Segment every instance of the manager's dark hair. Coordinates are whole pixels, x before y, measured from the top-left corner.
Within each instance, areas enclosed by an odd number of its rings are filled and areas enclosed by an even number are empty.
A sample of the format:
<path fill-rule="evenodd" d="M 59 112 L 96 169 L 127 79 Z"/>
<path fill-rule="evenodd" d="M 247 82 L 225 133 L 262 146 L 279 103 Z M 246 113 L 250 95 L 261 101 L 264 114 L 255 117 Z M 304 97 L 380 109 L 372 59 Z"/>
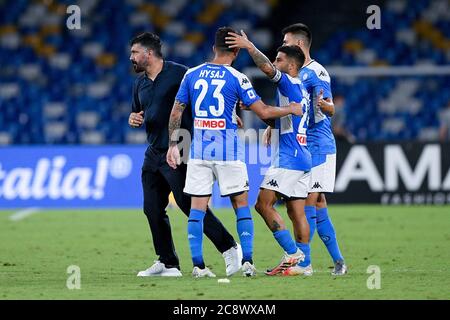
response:
<path fill-rule="evenodd" d="M 149 32 L 145 32 L 145 33 L 140 34 L 135 37 L 130 41 L 130 45 L 132 46 L 135 44 L 139 44 L 149 50 L 152 50 L 155 56 L 162 58 L 162 54 L 161 49 L 162 44 L 160 39 L 158 35 Z"/>
<path fill-rule="evenodd" d="M 305 56 L 303 52 L 299 47 L 294 45 L 288 46 L 285 45 L 280 47 L 277 50 L 277 52 L 283 52 L 289 58 L 294 60 L 298 66 L 298 70 L 299 69 L 303 66 L 305 60 Z"/>
<path fill-rule="evenodd" d="M 227 32 L 232 32 L 237 33 L 233 28 L 229 27 L 221 27 L 216 31 L 215 36 L 215 41 L 214 45 L 217 51 L 218 50 L 224 52 L 234 52 L 236 48 L 229 48 L 227 44 L 225 42 L 225 37 L 229 36 Z"/>
<path fill-rule="evenodd" d="M 296 23 L 284 28 L 282 32 L 283 37 L 285 34 L 290 33 L 294 34 L 294 35 L 303 37 L 306 41 L 307 46 L 310 47 L 312 42 L 312 35 L 310 29 L 304 24 L 300 23 Z"/>

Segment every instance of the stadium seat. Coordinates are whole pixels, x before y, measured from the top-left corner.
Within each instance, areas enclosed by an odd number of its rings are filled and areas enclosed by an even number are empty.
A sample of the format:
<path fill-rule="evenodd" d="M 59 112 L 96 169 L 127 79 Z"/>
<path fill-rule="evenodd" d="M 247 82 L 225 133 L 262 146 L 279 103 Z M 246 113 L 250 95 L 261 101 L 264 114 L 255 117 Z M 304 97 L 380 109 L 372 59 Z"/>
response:
<path fill-rule="evenodd" d="M 135 77 L 129 62 L 129 39 L 143 31 L 157 31 L 164 42 L 163 51 L 167 58 L 191 67 L 201 63 L 211 56 L 212 39 L 216 28 L 225 25 L 246 30 L 256 45 L 264 51 L 271 50 L 276 43 L 271 30 L 262 26 L 271 13 L 271 6 L 285 4 L 275 1 L 247 1 L 243 2 L 217 1 L 156 0 L 149 3 L 136 0 L 109 1 L 103 0 L 79 2 L 83 14 L 81 30 L 69 30 L 64 27 L 65 8 L 72 3 L 67 0 L 50 1 L 9 1 L 2 4 L 0 32 L 0 60 L 2 64 L 0 75 L 0 97 L 2 112 L 0 118 L 1 144 L 18 143 L 65 143 L 69 142 L 94 143 L 144 143 L 146 138 L 141 131 L 129 131 L 127 120 L 130 109 L 132 85 Z M 325 66 L 352 66 L 449 64 L 450 28 L 448 1 L 406 1 L 387 0 L 383 8 L 383 28 L 389 32 L 359 30 L 336 30 L 313 55 Z M 347 126 L 359 141 L 373 141 L 383 139 L 399 140 L 405 138 L 432 139 L 439 124 L 436 114 L 450 101 L 449 89 L 436 92 L 436 88 L 450 88 L 450 77 L 395 77 L 346 79 L 333 77 L 332 91 L 346 96 Z M 248 54 L 241 54 L 234 66 L 241 70 L 254 64 Z M 26 125 L 18 124 L 18 110 L 32 120 Z M 407 115 L 414 118 L 415 125 L 404 127 Z M 273 91 L 263 86 L 263 98 Z M 99 123 L 110 123 L 100 128 Z M 424 108 L 435 113 L 423 112 Z M 263 125 L 255 121 L 254 126 Z"/>

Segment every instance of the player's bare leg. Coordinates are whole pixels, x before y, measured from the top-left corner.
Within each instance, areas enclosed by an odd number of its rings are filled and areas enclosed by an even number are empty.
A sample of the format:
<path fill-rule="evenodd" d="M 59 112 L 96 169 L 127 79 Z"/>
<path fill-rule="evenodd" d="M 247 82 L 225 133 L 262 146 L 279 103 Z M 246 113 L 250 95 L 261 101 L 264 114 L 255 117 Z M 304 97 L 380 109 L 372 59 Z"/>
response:
<path fill-rule="evenodd" d="M 286 226 L 280 215 L 273 206 L 277 200 L 277 196 L 274 190 L 260 189 L 257 202 L 255 206 L 256 211 L 261 215 L 269 228 L 272 231 L 275 238 L 282 248 L 284 249 L 285 253 L 280 263 L 274 268 L 266 272 L 267 275 L 276 275 L 281 273 L 288 268 L 295 265 L 304 258 L 304 254 L 298 249 L 289 232 L 286 228 Z"/>
<path fill-rule="evenodd" d="M 304 207 L 305 207 L 305 200 L 301 199 L 291 200 L 286 202 L 287 212 L 290 219 L 292 221 L 295 239 L 297 242 L 301 243 L 308 244 L 310 235 L 309 226 L 307 219 L 306 219 Z"/>
<path fill-rule="evenodd" d="M 260 189 L 256 205 L 255 204 L 255 209 L 261 216 L 264 220 L 269 229 L 274 232 L 286 229 L 285 223 L 279 213 L 273 207 L 277 200 L 277 197 L 275 192 L 271 190 L 265 189 Z"/>
<path fill-rule="evenodd" d="M 248 206 L 248 193 L 246 192 L 242 192 L 241 194 L 230 196 L 230 200 L 234 209 L 240 208 L 241 207 Z"/>
<path fill-rule="evenodd" d="M 210 196 L 203 197 L 199 197 L 193 196 L 191 200 L 191 209 L 201 210 L 202 211 L 206 211 L 208 204 Z"/>
<path fill-rule="evenodd" d="M 325 194 L 321 193 L 313 193 L 317 195 L 316 205 L 315 203 L 316 209 L 328 208 L 327 207 L 327 203 Z"/>
<path fill-rule="evenodd" d="M 319 198 L 321 194 L 322 193 L 312 192 L 314 193 L 309 193 L 306 200 L 305 205 L 306 206 L 317 206 L 318 204 Z"/>

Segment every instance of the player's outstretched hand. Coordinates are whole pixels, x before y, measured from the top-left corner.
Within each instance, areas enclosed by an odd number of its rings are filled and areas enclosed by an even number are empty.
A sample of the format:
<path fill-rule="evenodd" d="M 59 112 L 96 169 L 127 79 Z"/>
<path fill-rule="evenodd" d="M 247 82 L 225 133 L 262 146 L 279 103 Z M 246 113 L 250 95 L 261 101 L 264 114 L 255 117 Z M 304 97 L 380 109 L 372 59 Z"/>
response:
<path fill-rule="evenodd" d="M 173 145 L 169 147 L 166 158 L 167 162 L 171 168 L 176 169 L 179 164 L 181 163 L 181 159 L 179 150 L 177 145 Z"/>
<path fill-rule="evenodd" d="M 289 106 L 291 109 L 291 114 L 299 116 L 303 115 L 303 107 L 301 103 L 291 102 L 290 101 Z"/>
<path fill-rule="evenodd" d="M 249 40 L 247 36 L 243 30 L 241 30 L 241 35 L 238 34 L 233 32 L 228 32 L 229 37 L 228 35 L 225 39 L 225 43 L 229 46 L 227 47 L 232 48 L 251 49 L 253 47 L 253 43 Z"/>
<path fill-rule="evenodd" d="M 132 112 L 129 117 L 129 125 L 134 128 L 136 128 L 141 127 L 144 122 L 144 117 L 143 119 L 144 111 L 139 111 L 141 112 L 137 113 Z"/>

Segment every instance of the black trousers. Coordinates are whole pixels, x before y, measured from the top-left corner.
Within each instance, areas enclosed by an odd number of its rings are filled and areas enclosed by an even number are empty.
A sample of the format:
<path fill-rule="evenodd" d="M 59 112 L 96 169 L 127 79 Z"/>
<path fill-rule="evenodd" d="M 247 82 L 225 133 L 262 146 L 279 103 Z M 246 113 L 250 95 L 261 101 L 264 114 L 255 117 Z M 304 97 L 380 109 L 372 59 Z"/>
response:
<path fill-rule="evenodd" d="M 166 208 L 169 202 L 169 194 L 172 191 L 177 204 L 185 215 L 189 216 L 191 204 L 191 198 L 183 193 L 185 182 L 187 166 L 184 164 L 180 165 L 176 170 L 170 168 L 166 161 L 166 152 L 161 152 L 153 150 L 149 148 L 146 153 L 146 157 L 142 171 L 142 181 L 144 200 L 144 212 L 148 220 L 155 250 L 161 262 L 169 266 L 175 266 L 179 267 L 179 260 L 174 247 L 169 218 L 166 213 Z M 208 207 L 204 220 L 204 233 L 212 242 L 218 250 L 222 253 L 236 244 L 232 236 Z"/>

